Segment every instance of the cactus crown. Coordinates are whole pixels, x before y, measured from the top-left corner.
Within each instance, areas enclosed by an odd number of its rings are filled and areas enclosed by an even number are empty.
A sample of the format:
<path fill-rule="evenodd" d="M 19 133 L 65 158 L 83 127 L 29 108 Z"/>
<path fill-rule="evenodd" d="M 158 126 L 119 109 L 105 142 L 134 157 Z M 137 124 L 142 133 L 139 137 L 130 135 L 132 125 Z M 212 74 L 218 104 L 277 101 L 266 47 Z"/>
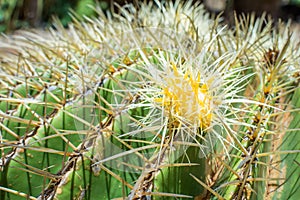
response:
<path fill-rule="evenodd" d="M 229 28 L 221 23 L 221 18 L 211 19 L 200 4 L 192 5 L 192 0 L 182 4 L 179 0 L 174 2 L 141 4 L 140 10 L 129 4 L 120 9 L 121 14 L 116 13 L 104 14 L 100 9 L 94 8 L 99 17 L 81 22 L 73 15 L 73 23 L 66 29 L 57 21 L 53 30 L 30 32 L 22 31 L 18 34 L 2 37 L 0 45 L 0 120 L 1 176 L 0 199 L 116 199 L 160 199 L 164 198 L 231 199 L 298 198 L 299 188 L 288 186 L 299 184 L 299 165 L 299 60 L 300 52 L 298 46 L 299 39 L 287 31 L 288 24 L 278 23 L 276 28 L 272 27 L 273 22 L 264 16 L 256 20 L 253 15 L 236 18 L 234 28 Z"/>

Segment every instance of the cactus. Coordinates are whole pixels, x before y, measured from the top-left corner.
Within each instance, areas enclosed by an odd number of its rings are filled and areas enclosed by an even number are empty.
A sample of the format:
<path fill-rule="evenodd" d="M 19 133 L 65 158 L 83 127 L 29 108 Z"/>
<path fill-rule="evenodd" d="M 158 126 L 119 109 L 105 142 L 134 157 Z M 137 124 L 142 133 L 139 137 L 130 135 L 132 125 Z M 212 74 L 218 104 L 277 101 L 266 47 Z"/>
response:
<path fill-rule="evenodd" d="M 223 25 L 220 18 L 211 19 L 201 5 L 176 1 L 172 3 L 141 4 L 138 11 L 132 4 L 121 8 L 121 14 L 113 13 L 106 15 L 98 8 L 94 8 L 99 17 L 81 22 L 73 15 L 73 22 L 66 30 L 58 21 L 54 22 L 53 29 L 42 32 L 25 32 L 1 38 L 1 78 L 0 101 L 1 165 L 0 199 L 219 199 L 296 199 L 299 195 L 299 141 L 299 61 L 298 38 L 287 30 L 289 24 L 277 23 L 275 28 L 272 20 L 263 16 L 257 20 L 252 16 L 236 17 L 234 29 Z"/>

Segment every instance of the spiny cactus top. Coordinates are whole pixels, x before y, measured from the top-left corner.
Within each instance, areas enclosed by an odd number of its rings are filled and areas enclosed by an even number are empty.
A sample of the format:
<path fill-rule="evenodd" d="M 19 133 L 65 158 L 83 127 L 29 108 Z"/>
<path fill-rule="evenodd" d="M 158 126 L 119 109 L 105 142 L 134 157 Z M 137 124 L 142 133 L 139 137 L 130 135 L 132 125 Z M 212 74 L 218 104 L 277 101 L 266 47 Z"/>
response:
<path fill-rule="evenodd" d="M 295 175 L 299 174 L 299 85 L 299 39 L 288 30 L 289 24 L 277 23 L 275 27 L 273 22 L 263 16 L 256 20 L 254 16 L 236 17 L 234 28 L 223 24 L 220 18 L 213 19 L 203 10 L 203 5 L 179 2 L 156 3 L 142 3 L 138 9 L 132 5 L 123 6 L 118 13 L 104 13 L 97 7 L 98 17 L 81 22 L 73 16 L 73 22 L 66 29 L 58 22 L 54 22 L 54 28 L 44 31 L 22 31 L 0 38 L 0 132 L 1 164 L 0 199 L 161 199 L 165 198 L 238 199 L 262 199 L 266 198 L 293 199 L 299 196 L 299 188 L 289 186 L 299 184 L 299 180 Z"/>

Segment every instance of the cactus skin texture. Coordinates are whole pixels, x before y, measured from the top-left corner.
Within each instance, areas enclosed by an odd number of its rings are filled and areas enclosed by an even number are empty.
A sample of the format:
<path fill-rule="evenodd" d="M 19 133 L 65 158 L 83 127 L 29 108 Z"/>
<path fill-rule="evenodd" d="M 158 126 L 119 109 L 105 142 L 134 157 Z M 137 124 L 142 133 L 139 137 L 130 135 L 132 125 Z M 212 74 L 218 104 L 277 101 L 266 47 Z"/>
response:
<path fill-rule="evenodd" d="M 299 37 L 289 31 L 289 24 L 274 23 L 264 15 L 257 19 L 253 16 L 236 17 L 234 29 L 226 27 L 219 18 L 211 19 L 200 4 L 176 2 L 141 4 L 138 10 L 131 4 L 120 8 L 121 13 L 104 14 L 99 7 L 94 9 L 98 17 L 81 22 L 75 17 L 66 30 L 58 21 L 54 21 L 53 29 L 31 32 L 21 31 L 0 39 L 0 133 L 1 163 L 0 199 L 87 199 L 277 199 L 296 199 L 300 196 L 299 177 L 300 90 Z"/>

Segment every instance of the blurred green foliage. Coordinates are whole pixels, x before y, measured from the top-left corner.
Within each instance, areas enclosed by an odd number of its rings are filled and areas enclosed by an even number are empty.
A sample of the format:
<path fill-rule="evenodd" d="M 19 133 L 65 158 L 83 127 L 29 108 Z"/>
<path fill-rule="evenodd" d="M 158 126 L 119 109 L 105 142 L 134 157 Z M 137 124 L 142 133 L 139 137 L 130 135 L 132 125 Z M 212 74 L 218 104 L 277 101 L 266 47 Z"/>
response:
<path fill-rule="evenodd" d="M 292 4 L 296 4 L 300 5 L 300 0 L 290 0 L 291 5 Z"/>
<path fill-rule="evenodd" d="M 83 16 L 93 17 L 95 13 L 92 7 L 98 5 L 105 9 L 108 7 L 108 1 L 92 0 L 32 0 L 0 0 L 0 32 L 9 32 L 18 28 L 35 27 L 46 26 L 52 23 L 51 22 L 52 16 L 57 16 L 61 20 L 62 24 L 66 26 L 71 20 L 70 14 L 70 10 L 73 10 L 80 19 L 83 19 Z"/>
<path fill-rule="evenodd" d="M 2 0 L 0 4 L 0 32 L 6 31 L 8 27 L 9 27 L 11 22 L 10 19 L 13 18 L 13 11 L 17 6 L 17 0 Z"/>

